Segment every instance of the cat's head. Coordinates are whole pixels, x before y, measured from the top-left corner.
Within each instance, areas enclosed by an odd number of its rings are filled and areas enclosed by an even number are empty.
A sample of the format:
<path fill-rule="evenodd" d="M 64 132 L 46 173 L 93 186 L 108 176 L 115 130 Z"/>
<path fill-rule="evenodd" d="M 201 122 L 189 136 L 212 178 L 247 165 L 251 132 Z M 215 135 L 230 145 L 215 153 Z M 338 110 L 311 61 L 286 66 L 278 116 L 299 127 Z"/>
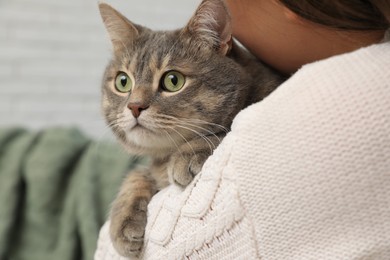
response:
<path fill-rule="evenodd" d="M 131 22 L 107 4 L 100 4 L 99 8 L 113 46 L 113 58 L 106 70 L 103 81 L 102 94 L 103 111 L 108 124 L 127 149 L 132 153 L 158 155 L 173 150 L 183 143 L 199 135 L 211 135 L 229 128 L 233 117 L 240 110 L 240 85 L 244 84 L 242 68 L 227 56 L 232 44 L 230 17 L 222 0 L 204 0 L 186 26 L 182 29 L 171 31 L 154 31 Z"/>

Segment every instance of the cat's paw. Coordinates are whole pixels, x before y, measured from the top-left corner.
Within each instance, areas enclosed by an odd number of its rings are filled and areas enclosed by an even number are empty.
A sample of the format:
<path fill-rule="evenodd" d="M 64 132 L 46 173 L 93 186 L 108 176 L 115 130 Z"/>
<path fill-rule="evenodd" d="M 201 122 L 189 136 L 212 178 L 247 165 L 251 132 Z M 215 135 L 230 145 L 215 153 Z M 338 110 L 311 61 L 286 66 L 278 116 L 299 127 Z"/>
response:
<path fill-rule="evenodd" d="M 111 212 L 110 233 L 111 239 L 114 247 L 118 252 L 120 254 L 127 257 L 138 258 L 142 250 L 144 238 L 144 234 L 147 218 L 147 206 L 149 201 L 145 198 L 141 197 L 132 198 L 132 202 L 127 204 L 115 201 Z"/>
<path fill-rule="evenodd" d="M 205 162 L 209 155 L 208 153 L 186 154 L 177 153 L 172 156 L 168 165 L 168 170 L 169 178 L 171 182 L 183 187 L 186 187 L 201 170 L 203 166 L 204 162 Z"/>

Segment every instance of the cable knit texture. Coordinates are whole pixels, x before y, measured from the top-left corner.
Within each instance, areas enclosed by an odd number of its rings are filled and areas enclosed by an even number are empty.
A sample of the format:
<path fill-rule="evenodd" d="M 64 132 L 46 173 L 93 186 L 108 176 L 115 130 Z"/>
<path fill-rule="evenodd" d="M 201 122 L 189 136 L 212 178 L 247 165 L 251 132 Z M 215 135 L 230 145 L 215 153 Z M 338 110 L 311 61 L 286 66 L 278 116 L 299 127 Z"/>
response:
<path fill-rule="evenodd" d="M 305 66 L 266 99 L 242 111 L 234 120 L 232 130 L 205 164 L 203 169 L 190 186 L 183 191 L 172 185 L 155 196 L 150 205 L 143 258 L 148 259 L 312 259 L 390 259 L 390 43 L 382 43 Z M 115 252 L 108 237 L 107 222 L 100 234 L 95 260 L 123 260 Z"/>

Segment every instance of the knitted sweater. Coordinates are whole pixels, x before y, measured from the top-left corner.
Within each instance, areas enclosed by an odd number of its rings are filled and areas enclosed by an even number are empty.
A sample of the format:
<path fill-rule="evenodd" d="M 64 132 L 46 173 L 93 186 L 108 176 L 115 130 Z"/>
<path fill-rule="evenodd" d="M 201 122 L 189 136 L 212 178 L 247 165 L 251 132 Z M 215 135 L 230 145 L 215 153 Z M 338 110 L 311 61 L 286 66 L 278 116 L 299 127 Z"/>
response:
<path fill-rule="evenodd" d="M 238 114 L 233 123 L 231 131 L 207 161 L 202 171 L 184 191 L 175 186 L 170 186 L 156 195 L 150 204 L 145 237 L 144 259 L 290 259 L 390 259 L 390 43 L 381 43 L 304 66 L 265 100 L 249 107 Z M 108 238 L 108 224 L 101 229 L 95 260 L 123 259 L 116 254 Z"/>

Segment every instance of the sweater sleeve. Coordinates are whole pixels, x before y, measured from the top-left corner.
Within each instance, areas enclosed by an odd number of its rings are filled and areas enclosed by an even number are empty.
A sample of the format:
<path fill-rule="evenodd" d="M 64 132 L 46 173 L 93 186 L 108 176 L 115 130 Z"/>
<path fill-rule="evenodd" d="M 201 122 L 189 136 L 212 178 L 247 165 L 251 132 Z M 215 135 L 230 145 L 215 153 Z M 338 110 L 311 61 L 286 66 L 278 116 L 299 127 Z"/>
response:
<path fill-rule="evenodd" d="M 382 43 L 305 66 L 266 99 L 242 111 L 234 120 L 232 130 L 210 158 L 206 162 L 202 171 L 184 191 L 174 186 L 170 186 L 155 196 L 149 206 L 149 214 L 145 237 L 144 259 L 151 259 L 375 259 L 389 259 L 390 255 L 390 52 L 390 43 Z M 120 259 L 112 249 L 105 226 L 101 232 L 95 260 Z"/>

